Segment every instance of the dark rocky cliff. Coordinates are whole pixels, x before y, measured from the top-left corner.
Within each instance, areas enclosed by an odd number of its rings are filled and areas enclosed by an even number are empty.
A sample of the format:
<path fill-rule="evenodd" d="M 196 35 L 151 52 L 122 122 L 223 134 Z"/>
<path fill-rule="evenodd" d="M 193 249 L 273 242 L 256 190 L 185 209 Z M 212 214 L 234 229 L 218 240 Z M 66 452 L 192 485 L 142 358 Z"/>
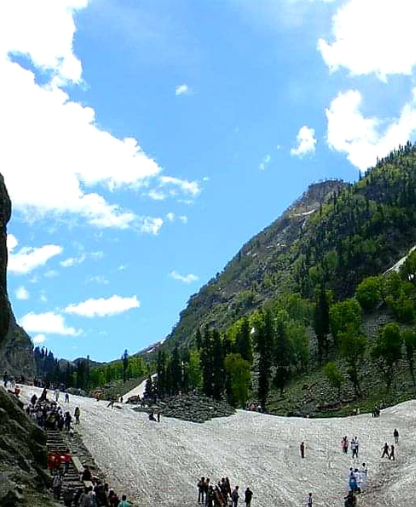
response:
<path fill-rule="evenodd" d="M 22 328 L 18 326 L 14 317 L 8 296 L 7 287 L 7 265 L 8 261 L 7 238 L 7 225 L 11 217 L 11 202 L 5 185 L 3 176 L 0 175 L 0 372 L 7 370 L 11 375 L 22 374 L 29 377 L 33 377 L 35 373 L 35 367 L 32 342 L 27 334 Z"/>

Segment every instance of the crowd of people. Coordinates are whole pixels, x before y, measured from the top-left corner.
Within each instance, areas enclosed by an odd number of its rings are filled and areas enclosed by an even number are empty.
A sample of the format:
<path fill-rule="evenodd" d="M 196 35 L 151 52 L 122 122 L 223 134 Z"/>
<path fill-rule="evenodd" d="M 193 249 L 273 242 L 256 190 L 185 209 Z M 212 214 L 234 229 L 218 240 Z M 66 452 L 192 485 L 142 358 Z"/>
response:
<path fill-rule="evenodd" d="M 238 507 L 240 498 L 240 493 L 238 484 L 232 489 L 228 477 L 222 478 L 217 484 L 211 483 L 210 478 L 201 477 L 197 484 L 198 494 L 198 503 L 206 507 Z M 250 507 L 253 495 L 253 493 L 248 486 L 242 497 L 242 501 L 244 502 L 246 507 Z"/>

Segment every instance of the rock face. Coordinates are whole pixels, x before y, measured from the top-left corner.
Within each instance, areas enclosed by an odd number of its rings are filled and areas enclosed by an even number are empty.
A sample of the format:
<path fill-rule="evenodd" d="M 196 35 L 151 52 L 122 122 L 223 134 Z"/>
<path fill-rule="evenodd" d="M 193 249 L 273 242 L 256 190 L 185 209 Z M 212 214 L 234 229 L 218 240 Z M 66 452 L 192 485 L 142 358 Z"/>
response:
<path fill-rule="evenodd" d="M 47 492 L 47 488 L 52 480 L 44 471 L 47 465 L 46 434 L 29 419 L 20 406 L 20 402 L 9 394 L 0 386 L 0 426 L 1 430 L 0 439 L 0 506 L 5 507 L 12 507 L 16 505 L 21 505 L 33 507 L 44 507 L 53 505 Z"/>
<path fill-rule="evenodd" d="M 179 395 L 168 398 L 153 407 L 144 409 L 138 407 L 133 410 L 149 412 L 151 410 L 156 412 L 161 411 L 162 417 L 171 417 L 197 423 L 203 423 L 211 419 L 221 417 L 227 417 L 236 413 L 236 410 L 224 401 L 220 401 L 214 400 L 203 395 L 190 394 L 188 395 Z"/>
<path fill-rule="evenodd" d="M 23 374 L 27 377 L 33 377 L 35 374 L 35 366 L 33 352 L 33 346 L 29 337 L 23 329 L 17 325 L 15 318 L 12 311 L 7 292 L 7 265 L 8 261 L 7 240 L 7 225 L 11 216 L 11 202 L 4 181 L 3 176 L 0 175 L 0 372 L 7 371 L 13 375 L 19 375 Z"/>

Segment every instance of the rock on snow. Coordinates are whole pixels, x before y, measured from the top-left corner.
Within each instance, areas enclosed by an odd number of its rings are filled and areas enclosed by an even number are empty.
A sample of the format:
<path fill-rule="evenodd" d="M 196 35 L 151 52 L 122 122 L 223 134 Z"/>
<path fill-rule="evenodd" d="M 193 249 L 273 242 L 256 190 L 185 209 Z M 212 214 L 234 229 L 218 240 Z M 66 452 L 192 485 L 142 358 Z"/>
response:
<path fill-rule="evenodd" d="M 286 418 L 241 411 L 230 417 L 211 420 L 202 425 L 163 417 L 160 424 L 149 421 L 146 414 L 135 412 L 124 404 L 121 410 L 106 408 L 107 402 L 71 396 L 70 408 L 72 412 L 77 404 L 81 410 L 81 422 L 78 429 L 100 468 L 106 472 L 109 482 L 121 493 L 125 492 L 141 506 L 184 507 L 197 505 L 196 483 L 199 477 L 204 476 L 216 481 L 225 476 L 229 477 L 233 486 L 238 484 L 242 493 L 248 485 L 254 492 L 252 507 L 293 506 L 304 506 L 307 494 L 313 492 L 315 506 L 342 506 L 347 489 L 348 469 L 355 464 L 349 455 L 342 454 L 340 442 L 343 436 L 358 437 L 360 444 L 360 455 L 357 466 L 365 462 L 368 468 L 368 488 L 359 501 L 360 506 L 385 506 L 406 507 L 416 504 L 413 487 L 416 468 L 416 433 L 414 429 L 416 414 L 416 401 L 411 401 L 382 411 L 381 418 L 373 418 L 368 414 L 347 418 L 319 419 Z M 392 443 L 394 427 L 400 432 L 400 441 L 396 448 L 396 461 L 380 460 L 383 442 Z M 299 445 L 302 440 L 306 446 L 306 458 L 302 460 L 299 454 Z M 23 394 L 28 399 L 35 390 L 39 396 L 41 390 L 26 387 Z"/>

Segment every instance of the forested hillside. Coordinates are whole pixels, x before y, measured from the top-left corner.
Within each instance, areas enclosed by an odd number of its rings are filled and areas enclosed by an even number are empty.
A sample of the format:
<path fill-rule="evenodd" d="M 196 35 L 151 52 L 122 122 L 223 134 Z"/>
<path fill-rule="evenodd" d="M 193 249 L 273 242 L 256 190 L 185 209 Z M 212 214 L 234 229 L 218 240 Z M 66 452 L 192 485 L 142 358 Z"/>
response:
<path fill-rule="evenodd" d="M 391 399 L 392 378 L 397 374 L 402 384 L 399 394 L 408 390 L 409 378 L 414 386 L 414 366 L 416 344 L 415 321 L 415 287 L 416 253 L 412 253 L 399 271 L 383 274 L 416 244 L 416 149 L 409 143 L 381 161 L 354 185 L 331 181 L 315 184 L 273 224 L 247 243 L 223 271 L 191 298 L 172 333 L 158 351 L 156 368 L 160 385 L 149 386 L 149 393 L 164 395 L 199 387 L 208 395 L 220 398 L 225 391 L 230 402 L 239 406 L 250 398 L 283 413 L 298 411 L 300 398 L 307 414 L 319 402 L 325 403 L 336 394 L 339 403 L 343 394 L 350 400 L 363 400 L 371 395 Z M 301 381 L 304 389 L 311 381 L 313 389 L 305 396 L 297 391 L 293 396 L 293 403 L 281 403 L 285 392 L 295 392 Z M 270 394 L 277 390 L 280 394 L 280 401 Z"/>

